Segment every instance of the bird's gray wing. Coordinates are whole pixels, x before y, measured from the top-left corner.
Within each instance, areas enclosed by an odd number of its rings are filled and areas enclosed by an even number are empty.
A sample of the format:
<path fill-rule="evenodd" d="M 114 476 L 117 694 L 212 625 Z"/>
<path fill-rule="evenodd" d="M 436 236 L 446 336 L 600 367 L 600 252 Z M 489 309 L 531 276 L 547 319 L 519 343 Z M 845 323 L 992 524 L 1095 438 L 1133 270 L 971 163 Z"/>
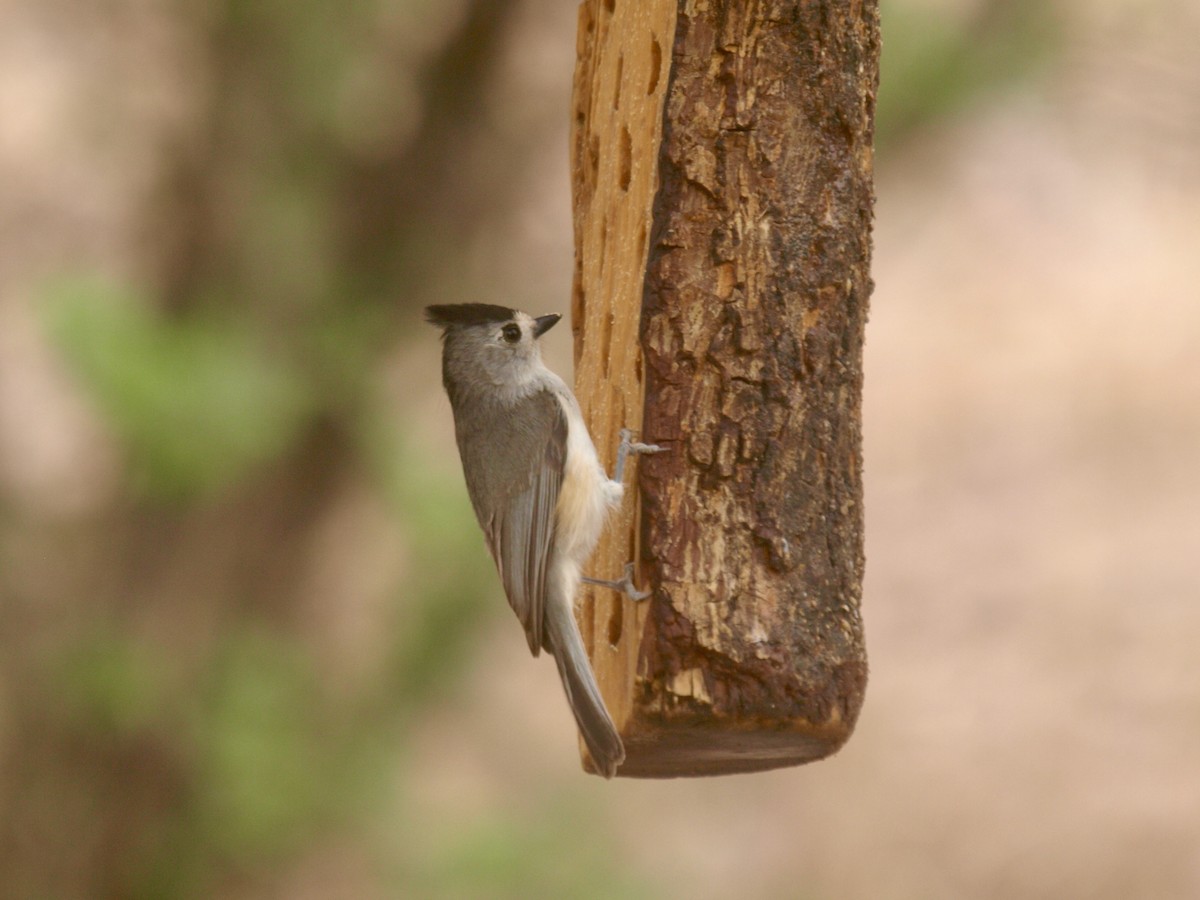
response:
<path fill-rule="evenodd" d="M 532 654 L 537 655 L 542 647 L 547 572 L 554 529 L 554 517 L 563 475 L 568 427 L 560 402 L 552 392 L 543 389 L 511 405 L 494 404 L 474 417 L 468 434 L 458 434 L 469 493 L 488 546 L 498 568 L 508 600 L 523 625 Z"/>

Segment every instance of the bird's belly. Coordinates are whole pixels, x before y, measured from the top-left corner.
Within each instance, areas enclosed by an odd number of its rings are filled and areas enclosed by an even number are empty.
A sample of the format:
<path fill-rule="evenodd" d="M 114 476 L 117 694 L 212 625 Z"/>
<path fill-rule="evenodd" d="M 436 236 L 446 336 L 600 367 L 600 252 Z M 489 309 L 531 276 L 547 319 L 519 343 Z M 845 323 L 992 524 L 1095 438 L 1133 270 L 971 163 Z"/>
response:
<path fill-rule="evenodd" d="M 595 548 L 609 511 L 621 499 L 622 487 L 611 482 L 600 466 L 593 446 L 586 433 L 579 435 L 579 429 L 572 428 L 569 433 L 565 467 L 556 510 L 556 546 L 569 557 L 582 564 Z"/>

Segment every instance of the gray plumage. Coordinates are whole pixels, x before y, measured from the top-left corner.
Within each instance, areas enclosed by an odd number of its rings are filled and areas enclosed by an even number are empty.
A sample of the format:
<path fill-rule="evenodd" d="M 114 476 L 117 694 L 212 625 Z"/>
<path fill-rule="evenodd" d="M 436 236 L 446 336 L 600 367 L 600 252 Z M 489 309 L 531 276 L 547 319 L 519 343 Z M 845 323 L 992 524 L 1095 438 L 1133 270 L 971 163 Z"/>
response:
<path fill-rule="evenodd" d="M 544 645 L 543 611 L 555 508 L 561 487 L 566 449 L 567 425 L 560 405 L 552 393 L 541 390 L 508 406 L 484 400 L 473 405 L 473 415 L 455 430 L 470 498 L 491 554 L 496 562 L 508 599 L 525 629 L 531 652 L 536 656 Z"/>
<path fill-rule="evenodd" d="M 512 608 L 523 625 L 530 650 L 536 656 L 544 648 L 553 655 L 578 726 L 598 772 L 610 778 L 624 758 L 624 748 L 596 684 L 572 610 L 583 564 L 593 549 L 608 509 L 621 498 L 621 485 L 608 479 L 599 464 L 574 397 L 561 379 L 542 364 L 536 339 L 558 320 L 558 316 L 531 317 L 516 310 L 484 304 L 428 307 L 427 319 L 443 329 L 443 380 L 453 409 L 457 442 L 470 499 Z"/>

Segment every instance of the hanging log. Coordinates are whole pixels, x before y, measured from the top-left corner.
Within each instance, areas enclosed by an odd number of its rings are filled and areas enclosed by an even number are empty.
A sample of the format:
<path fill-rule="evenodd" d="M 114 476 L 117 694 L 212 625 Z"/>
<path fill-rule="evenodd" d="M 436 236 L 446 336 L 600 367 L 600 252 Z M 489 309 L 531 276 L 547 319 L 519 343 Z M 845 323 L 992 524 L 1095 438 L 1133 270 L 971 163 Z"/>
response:
<path fill-rule="evenodd" d="M 638 480 L 589 566 L 591 575 L 616 578 L 626 560 L 637 560 L 636 583 L 653 593 L 640 604 L 598 588 L 585 591 L 579 613 L 598 679 L 628 749 L 621 775 L 659 777 L 753 771 L 811 761 L 833 753 L 850 736 L 863 700 L 867 668 L 860 608 L 863 559 L 861 424 L 862 348 L 868 298 L 872 194 L 872 131 L 879 45 L 877 4 L 871 0 L 757 3 L 585 0 L 580 9 L 572 141 L 576 260 L 573 311 L 576 345 L 576 390 L 598 446 L 610 465 L 622 426 L 669 450 L 637 461 Z"/>

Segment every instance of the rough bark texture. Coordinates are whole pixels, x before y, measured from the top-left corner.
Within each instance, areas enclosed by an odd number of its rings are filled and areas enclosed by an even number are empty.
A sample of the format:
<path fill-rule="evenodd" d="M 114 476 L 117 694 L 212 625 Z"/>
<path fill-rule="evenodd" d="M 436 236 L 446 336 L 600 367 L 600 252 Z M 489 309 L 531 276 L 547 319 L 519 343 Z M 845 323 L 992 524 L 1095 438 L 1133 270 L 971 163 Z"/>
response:
<path fill-rule="evenodd" d="M 640 461 L 640 571 L 655 595 L 623 629 L 588 607 L 598 674 L 628 744 L 623 776 L 673 776 L 749 771 L 805 762 L 832 753 L 849 737 L 863 700 L 867 668 L 860 611 L 863 533 L 861 466 L 862 341 L 868 301 L 872 180 L 872 128 L 879 45 L 877 3 L 846 0 L 709 4 L 679 3 L 660 132 L 597 132 L 615 145 L 618 182 L 628 144 L 637 162 L 657 170 L 658 189 L 650 215 L 642 292 L 638 298 L 588 279 L 589 234 L 578 227 L 603 191 L 604 155 L 599 168 L 601 188 L 579 191 L 580 145 L 597 119 L 578 115 L 581 75 L 577 74 L 576 209 L 582 284 L 577 286 L 580 359 L 610 359 L 608 380 L 645 393 L 643 435 L 672 452 Z M 589 322 L 640 321 L 639 345 L 598 347 Z M 617 409 L 593 393 L 586 409 L 611 428 L 615 414 L 636 423 L 636 404 Z M 602 564 L 612 570 L 631 536 L 615 529 Z M 605 60 L 592 46 L 592 88 L 601 83 Z M 638 255 L 607 264 L 618 271 L 643 264 Z M 585 393 L 599 389 L 581 367 L 577 386 Z M 588 42 L 581 39 L 580 74 L 589 68 Z"/>

